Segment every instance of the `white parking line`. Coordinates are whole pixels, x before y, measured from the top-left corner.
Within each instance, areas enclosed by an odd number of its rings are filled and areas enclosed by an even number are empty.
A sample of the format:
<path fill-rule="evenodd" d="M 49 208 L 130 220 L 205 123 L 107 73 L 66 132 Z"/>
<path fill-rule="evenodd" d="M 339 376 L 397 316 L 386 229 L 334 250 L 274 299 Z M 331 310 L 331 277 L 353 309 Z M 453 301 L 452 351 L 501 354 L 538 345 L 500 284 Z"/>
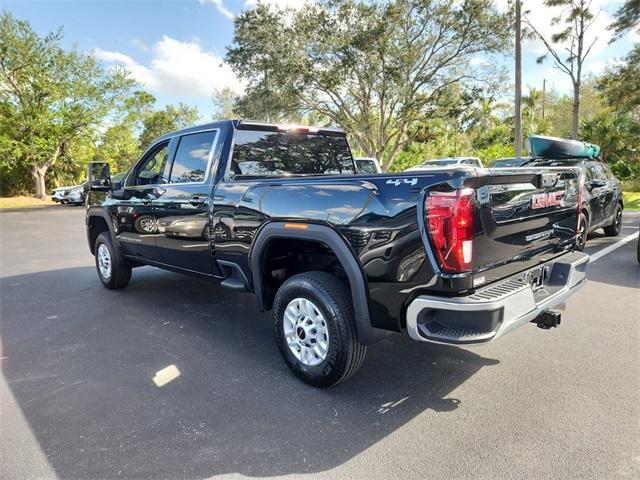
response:
<path fill-rule="evenodd" d="M 590 263 L 592 263 L 622 246 L 627 243 L 637 238 L 640 232 L 636 231 L 635 233 L 629 235 L 615 243 L 597 252 L 590 256 Z"/>

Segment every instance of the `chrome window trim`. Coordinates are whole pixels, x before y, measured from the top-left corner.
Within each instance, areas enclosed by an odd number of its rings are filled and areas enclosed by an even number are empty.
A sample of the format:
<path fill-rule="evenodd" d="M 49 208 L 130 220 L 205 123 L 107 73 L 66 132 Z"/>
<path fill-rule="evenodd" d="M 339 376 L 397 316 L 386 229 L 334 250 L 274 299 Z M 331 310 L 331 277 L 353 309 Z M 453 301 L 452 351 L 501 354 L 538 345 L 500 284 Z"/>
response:
<path fill-rule="evenodd" d="M 124 186 L 125 189 L 134 189 L 154 187 L 175 186 L 198 185 L 204 185 L 208 183 L 212 165 L 219 162 L 213 162 L 218 144 L 220 133 L 220 127 L 197 130 L 192 132 L 180 133 L 167 137 L 164 137 L 156 142 L 146 149 L 134 167 L 125 178 L 125 181 L 136 169 L 147 154 L 161 143 L 167 142 L 167 146 L 176 138 L 180 139 L 185 136 L 209 132 L 216 132 L 209 153 L 207 163 L 207 167 L 204 180 L 201 182 L 192 182 L 170 183 L 153 184 L 129 186 Z M 178 142 L 174 156 L 171 160 L 171 169 L 169 175 L 171 172 L 179 144 Z"/>
<path fill-rule="evenodd" d="M 179 186 L 190 185 L 203 185 L 208 183 L 215 152 L 218 144 L 218 140 L 220 132 L 220 128 L 214 128 L 210 129 L 202 130 L 194 132 L 189 132 L 178 136 L 180 137 L 174 156 L 171 162 L 171 169 L 169 173 L 169 178 L 171 175 L 180 144 L 183 137 L 189 136 L 202 133 L 215 132 L 215 135 L 210 148 L 207 161 L 207 165 L 205 173 L 204 180 L 200 182 L 185 182 L 173 183 L 169 182 L 161 185 Z"/>

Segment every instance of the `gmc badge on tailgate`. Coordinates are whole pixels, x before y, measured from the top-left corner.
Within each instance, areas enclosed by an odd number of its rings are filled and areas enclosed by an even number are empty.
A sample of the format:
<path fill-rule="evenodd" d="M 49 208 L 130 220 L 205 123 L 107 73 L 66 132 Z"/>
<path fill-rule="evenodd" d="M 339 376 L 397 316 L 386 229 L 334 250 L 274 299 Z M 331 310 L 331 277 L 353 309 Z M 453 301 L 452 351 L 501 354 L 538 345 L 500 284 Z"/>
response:
<path fill-rule="evenodd" d="M 538 209 L 553 206 L 559 206 L 561 203 L 558 197 L 564 192 L 551 192 L 547 193 L 533 194 L 531 198 L 531 209 Z"/>

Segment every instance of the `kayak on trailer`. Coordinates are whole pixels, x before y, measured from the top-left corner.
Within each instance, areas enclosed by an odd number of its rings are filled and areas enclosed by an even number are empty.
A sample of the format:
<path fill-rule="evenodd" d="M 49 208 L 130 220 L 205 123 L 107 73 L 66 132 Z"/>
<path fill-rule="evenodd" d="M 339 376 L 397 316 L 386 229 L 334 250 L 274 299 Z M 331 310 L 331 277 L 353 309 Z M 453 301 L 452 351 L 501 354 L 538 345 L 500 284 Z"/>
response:
<path fill-rule="evenodd" d="M 536 135 L 532 135 L 528 138 L 530 153 L 535 157 L 574 158 L 593 158 L 599 156 L 601 146 L 585 142 L 554 137 Z"/>

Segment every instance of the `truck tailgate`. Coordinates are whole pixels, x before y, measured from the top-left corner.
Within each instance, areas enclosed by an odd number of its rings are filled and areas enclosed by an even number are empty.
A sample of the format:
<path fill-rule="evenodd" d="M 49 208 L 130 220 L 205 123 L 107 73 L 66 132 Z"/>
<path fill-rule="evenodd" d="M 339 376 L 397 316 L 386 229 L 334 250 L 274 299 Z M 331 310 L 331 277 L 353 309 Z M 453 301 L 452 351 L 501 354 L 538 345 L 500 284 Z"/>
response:
<path fill-rule="evenodd" d="M 478 203 L 478 221 L 474 246 L 474 272 L 485 274 L 474 277 L 474 284 L 483 284 L 500 278 L 508 274 L 548 260 L 574 242 L 578 218 L 577 212 L 580 199 L 579 170 L 570 168 L 522 168 L 518 169 L 491 169 L 489 175 L 480 175 L 477 197 Z"/>

